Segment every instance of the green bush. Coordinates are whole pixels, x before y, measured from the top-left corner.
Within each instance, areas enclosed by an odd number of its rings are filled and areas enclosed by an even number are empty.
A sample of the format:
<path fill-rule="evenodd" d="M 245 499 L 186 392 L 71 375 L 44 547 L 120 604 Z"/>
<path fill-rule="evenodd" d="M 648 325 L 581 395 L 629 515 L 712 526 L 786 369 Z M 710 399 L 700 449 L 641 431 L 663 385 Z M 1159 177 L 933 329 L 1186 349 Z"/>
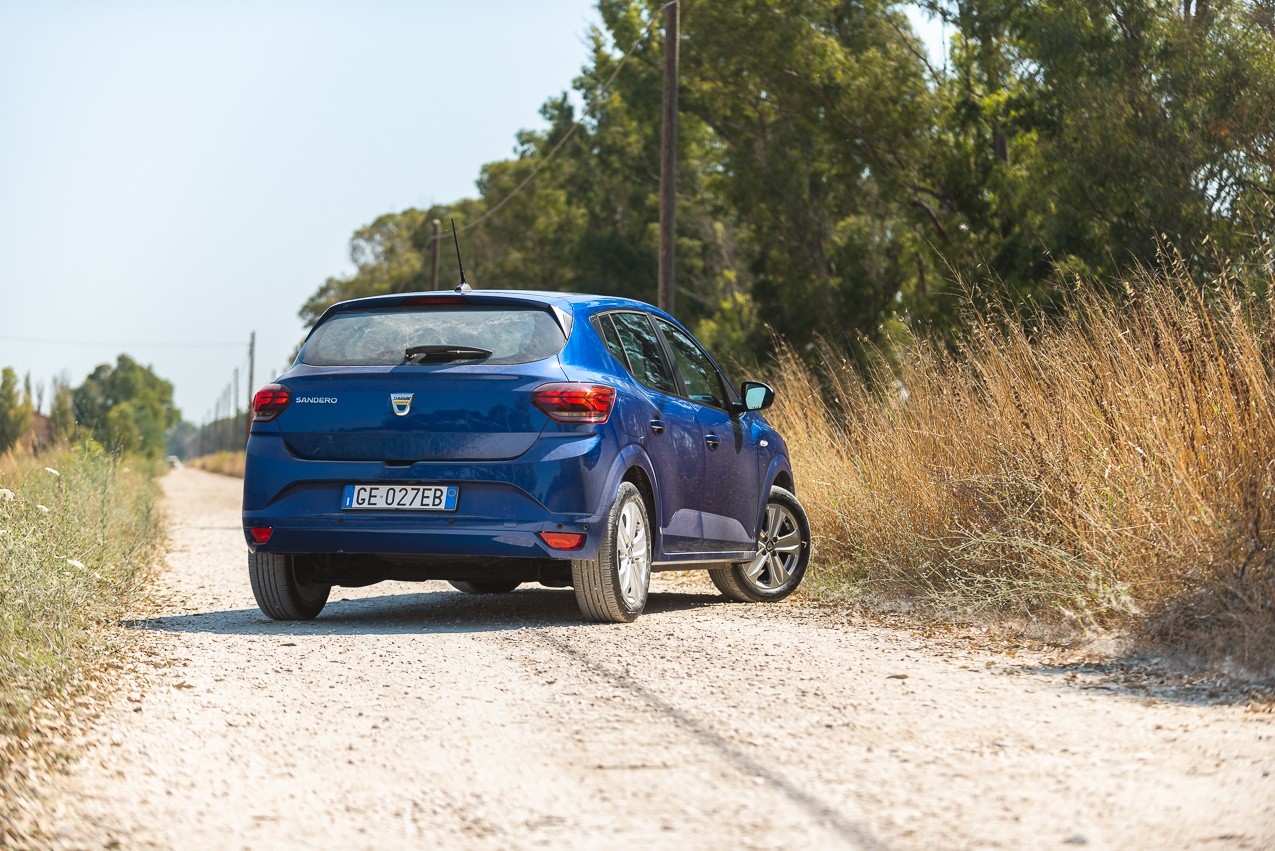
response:
<path fill-rule="evenodd" d="M 14 758 L 39 743 L 33 728 L 33 710 L 40 703 L 64 706 L 85 684 L 93 663 L 111 646 L 111 628 L 125 613 L 148 577 L 162 541 L 163 529 L 152 465 L 111 456 L 92 443 L 39 455 L 0 455 L 0 790 L 7 783 Z"/>

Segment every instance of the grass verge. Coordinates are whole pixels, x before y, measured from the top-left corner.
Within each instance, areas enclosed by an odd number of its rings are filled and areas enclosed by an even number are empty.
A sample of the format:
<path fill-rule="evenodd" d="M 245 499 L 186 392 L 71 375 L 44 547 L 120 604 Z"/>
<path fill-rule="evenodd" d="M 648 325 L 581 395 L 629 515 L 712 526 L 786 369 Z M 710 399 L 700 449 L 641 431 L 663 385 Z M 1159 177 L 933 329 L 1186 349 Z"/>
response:
<path fill-rule="evenodd" d="M 0 456 L 0 845 L 20 841 L 12 810 L 23 793 L 21 766 L 37 761 L 56 736 L 59 720 L 91 681 L 93 670 L 119 642 L 115 625 L 139 595 L 159 553 L 164 535 L 157 488 L 148 462 L 120 460 L 88 446 L 52 451 L 37 457 L 9 454 Z"/>
<path fill-rule="evenodd" d="M 233 477 L 244 478 L 245 451 L 222 451 L 194 458 L 187 462 L 189 466 L 199 469 Z"/>
<path fill-rule="evenodd" d="M 947 613 L 1124 628 L 1158 648 L 1251 679 L 1275 679 L 1275 431 L 1275 302 L 1234 296 L 1221 286 L 1202 291 L 1183 271 L 1146 272 L 1130 282 L 1123 304 L 1081 294 L 1059 319 L 1039 319 L 1028 328 L 1005 315 L 972 317 L 969 334 L 956 350 L 915 335 L 889 360 L 882 356 L 865 375 L 832 347 L 819 354 L 817 371 L 786 350 L 776 373 L 779 395 L 772 419 L 789 441 L 802 498 L 811 514 L 818 552 L 815 585 L 862 599 L 915 601 Z"/>

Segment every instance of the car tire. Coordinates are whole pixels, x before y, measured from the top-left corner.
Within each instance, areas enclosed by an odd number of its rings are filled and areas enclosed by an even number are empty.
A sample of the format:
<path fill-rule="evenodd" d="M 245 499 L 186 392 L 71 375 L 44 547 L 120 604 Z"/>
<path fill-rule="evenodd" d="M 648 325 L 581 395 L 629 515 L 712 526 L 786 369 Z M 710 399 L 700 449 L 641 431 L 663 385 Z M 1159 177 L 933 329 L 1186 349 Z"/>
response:
<path fill-rule="evenodd" d="M 448 580 L 449 584 L 459 591 L 470 594 L 483 595 L 502 594 L 511 592 L 517 588 L 521 583 L 517 581 L 493 580 L 474 580 L 470 581 Z"/>
<path fill-rule="evenodd" d="M 648 597 L 652 555 L 652 538 L 645 504 L 636 486 L 629 482 L 622 482 L 606 519 L 597 556 L 593 559 L 572 561 L 572 579 L 578 606 L 583 616 L 592 622 L 631 623 L 644 609 Z"/>
<path fill-rule="evenodd" d="M 757 546 L 758 554 L 753 560 L 708 570 L 710 577 L 718 589 L 731 600 L 739 602 L 774 602 L 789 596 L 802 581 L 811 554 L 811 537 L 807 515 L 794 494 L 778 486 L 772 486 L 758 535 Z"/>
<path fill-rule="evenodd" d="M 249 576 L 254 596 L 261 611 L 273 620 L 307 620 L 315 618 L 325 606 L 331 589 L 330 585 L 305 581 L 299 578 L 294 556 L 287 554 L 250 552 L 248 556 Z"/>

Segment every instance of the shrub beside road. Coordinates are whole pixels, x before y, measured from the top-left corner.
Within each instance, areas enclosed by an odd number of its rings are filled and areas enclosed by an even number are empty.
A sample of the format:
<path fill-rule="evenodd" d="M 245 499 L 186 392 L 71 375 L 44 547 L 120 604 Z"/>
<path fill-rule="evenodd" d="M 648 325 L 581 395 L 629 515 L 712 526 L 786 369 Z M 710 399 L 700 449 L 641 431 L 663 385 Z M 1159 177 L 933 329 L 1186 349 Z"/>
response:
<path fill-rule="evenodd" d="M 119 620 L 139 597 L 157 559 L 165 535 L 152 462 L 111 456 L 90 444 L 33 455 L 0 454 L 0 846 L 5 838 L 10 808 L 19 798 L 17 761 L 39 757 L 49 738 L 46 725 L 87 689 L 96 670 L 120 644 Z"/>
<path fill-rule="evenodd" d="M 1122 301 L 1082 294 L 1055 317 L 1033 316 L 1027 324 L 1006 315 L 968 315 L 970 331 L 955 348 L 914 335 L 866 377 L 833 348 L 823 353 L 815 370 L 789 350 L 776 371 L 778 395 L 773 418 L 790 442 L 798 485 L 817 536 L 813 578 L 837 592 L 863 600 L 910 598 L 940 612 L 1130 630 L 1158 647 L 1256 679 L 1275 678 L 1275 362 L 1275 301 L 1229 294 L 1227 281 L 1200 287 L 1181 269 L 1130 278 Z"/>

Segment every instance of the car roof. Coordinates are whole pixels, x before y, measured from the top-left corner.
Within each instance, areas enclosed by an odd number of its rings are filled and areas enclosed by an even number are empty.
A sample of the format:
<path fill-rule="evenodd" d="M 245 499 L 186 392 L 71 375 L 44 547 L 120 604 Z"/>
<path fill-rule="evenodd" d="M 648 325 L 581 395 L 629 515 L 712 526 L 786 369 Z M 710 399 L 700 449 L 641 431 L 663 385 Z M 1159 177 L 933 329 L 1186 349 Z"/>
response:
<path fill-rule="evenodd" d="M 316 325 L 333 313 L 377 307 L 397 307 L 410 304 L 419 299 L 421 304 L 428 304 L 427 299 L 463 298 L 466 302 L 474 304 L 525 303 L 539 303 L 574 313 L 582 307 L 588 312 L 609 309 L 624 309 L 648 311 L 671 319 L 665 312 L 654 306 L 638 300 L 618 296 L 531 290 L 477 289 L 461 292 L 454 290 L 425 291 L 365 297 L 338 302 L 327 309 Z"/>

